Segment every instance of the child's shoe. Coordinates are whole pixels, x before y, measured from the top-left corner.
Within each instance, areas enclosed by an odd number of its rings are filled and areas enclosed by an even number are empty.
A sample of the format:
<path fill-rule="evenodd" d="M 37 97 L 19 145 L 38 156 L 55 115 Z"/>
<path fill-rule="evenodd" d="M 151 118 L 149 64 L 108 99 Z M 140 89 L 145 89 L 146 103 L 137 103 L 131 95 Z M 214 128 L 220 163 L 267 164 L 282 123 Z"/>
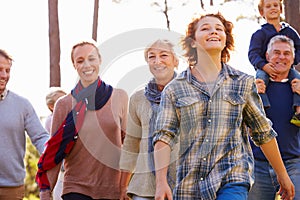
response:
<path fill-rule="evenodd" d="M 300 127 L 300 113 L 296 114 L 298 113 L 295 113 L 290 121 L 291 123 L 299 127 Z"/>

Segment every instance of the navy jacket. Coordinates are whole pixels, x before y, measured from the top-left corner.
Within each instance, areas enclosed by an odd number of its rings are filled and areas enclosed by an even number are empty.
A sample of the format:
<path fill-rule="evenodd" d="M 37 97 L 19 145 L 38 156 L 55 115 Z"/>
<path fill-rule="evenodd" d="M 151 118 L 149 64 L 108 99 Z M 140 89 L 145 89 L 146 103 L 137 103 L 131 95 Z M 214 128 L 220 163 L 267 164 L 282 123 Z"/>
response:
<path fill-rule="evenodd" d="M 294 64 L 298 64 L 300 61 L 300 39 L 299 35 L 295 29 L 288 24 L 284 22 L 281 22 L 281 29 L 278 33 L 275 28 L 272 24 L 267 23 L 261 26 L 261 28 L 256 31 L 252 36 L 250 42 L 248 53 L 248 57 L 250 62 L 254 67 L 256 69 L 262 69 L 263 66 L 268 63 L 265 54 L 267 50 L 267 46 L 271 38 L 276 35 L 284 35 L 290 38 L 294 41 L 295 51 L 295 59 Z"/>

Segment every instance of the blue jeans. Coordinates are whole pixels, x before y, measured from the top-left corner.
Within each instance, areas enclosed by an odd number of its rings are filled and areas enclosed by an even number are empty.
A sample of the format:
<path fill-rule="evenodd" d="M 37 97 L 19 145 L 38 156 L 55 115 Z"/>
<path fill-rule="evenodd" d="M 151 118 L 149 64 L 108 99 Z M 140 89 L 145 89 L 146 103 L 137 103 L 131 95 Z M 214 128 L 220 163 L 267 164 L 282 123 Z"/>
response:
<path fill-rule="evenodd" d="M 256 78 L 258 79 L 262 79 L 267 87 L 269 82 L 270 77 L 269 76 L 265 71 L 258 69 L 257 68 L 256 74 Z M 300 79 L 300 75 L 298 71 L 297 71 L 293 68 L 291 68 L 288 75 L 289 82 L 291 82 L 294 78 Z M 261 93 L 259 94 L 260 96 L 262 101 L 265 108 L 267 108 L 271 106 L 269 100 L 269 99 L 266 93 Z M 300 106 L 300 95 L 296 93 L 294 93 L 293 98 L 293 106 Z"/>
<path fill-rule="evenodd" d="M 247 200 L 248 190 L 249 192 L 249 187 L 250 187 L 248 183 L 238 182 L 234 182 L 232 183 L 228 183 L 223 186 L 217 193 L 217 197 L 216 200 Z"/>
<path fill-rule="evenodd" d="M 255 181 L 253 186 L 249 193 L 248 200 L 274 200 L 276 193 L 279 189 L 280 186 L 279 186 L 276 175 L 273 169 L 269 164 L 268 162 L 264 161 L 259 161 L 255 160 L 255 166 L 254 170 L 255 176 Z M 292 159 L 285 161 L 284 162 L 285 166 L 290 177 L 295 187 L 295 196 L 294 200 L 300 200 L 300 158 L 295 158 L 297 159 Z"/>
<path fill-rule="evenodd" d="M 135 195 L 133 195 L 132 198 L 132 200 L 154 200 L 154 197 L 142 197 Z"/>

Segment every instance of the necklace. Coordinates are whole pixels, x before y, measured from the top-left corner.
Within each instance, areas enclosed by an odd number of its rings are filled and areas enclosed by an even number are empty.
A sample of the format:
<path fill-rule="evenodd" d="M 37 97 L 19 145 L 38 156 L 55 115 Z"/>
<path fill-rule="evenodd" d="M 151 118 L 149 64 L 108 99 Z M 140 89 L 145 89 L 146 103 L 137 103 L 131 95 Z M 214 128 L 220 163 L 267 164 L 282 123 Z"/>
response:
<path fill-rule="evenodd" d="M 202 87 L 204 87 L 205 90 L 209 92 L 209 94 L 212 94 L 214 90 L 216 82 L 218 75 L 217 73 L 217 76 L 205 76 L 209 78 L 205 78 L 196 66 L 192 67 L 196 70 L 192 70 L 197 73 L 195 74 L 196 73 L 192 73 L 194 77 L 195 77 Z"/>
<path fill-rule="evenodd" d="M 207 73 L 205 74 L 200 72 L 198 68 L 195 65 L 192 69 L 192 73 L 196 78 L 199 82 L 201 82 L 210 83 L 210 84 L 215 82 L 217 78 L 219 73 L 214 74 L 214 72 L 210 73 L 212 74 Z M 196 73 L 193 73 L 194 72 Z"/>

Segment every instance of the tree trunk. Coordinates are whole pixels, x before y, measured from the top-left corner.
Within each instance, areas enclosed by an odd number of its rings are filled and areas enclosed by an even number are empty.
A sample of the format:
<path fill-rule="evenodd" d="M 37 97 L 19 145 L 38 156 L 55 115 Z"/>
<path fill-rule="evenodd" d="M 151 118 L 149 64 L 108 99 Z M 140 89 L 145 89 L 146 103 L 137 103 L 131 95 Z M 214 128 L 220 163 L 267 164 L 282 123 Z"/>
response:
<path fill-rule="evenodd" d="M 49 18 L 49 42 L 50 62 L 50 87 L 59 87 L 61 86 L 60 65 L 60 42 L 59 31 L 58 10 L 58 0 L 48 0 Z"/>
<path fill-rule="evenodd" d="M 203 0 L 200 0 L 200 4 L 203 11 L 204 9 L 204 5 Z"/>
<path fill-rule="evenodd" d="M 165 8 L 163 12 L 165 16 L 168 30 L 170 31 L 170 22 L 168 14 L 168 4 L 167 0 L 164 1 L 165 7 Z"/>
<path fill-rule="evenodd" d="M 300 2 L 299 2 L 300 0 L 284 0 L 284 4 L 285 20 L 288 23 L 295 29 L 296 29 L 299 34 L 300 32 Z"/>
<path fill-rule="evenodd" d="M 93 31 L 92 36 L 93 40 L 97 41 L 97 34 L 98 20 L 98 16 L 99 4 L 99 0 L 95 0 L 94 3 L 94 9 L 93 24 Z"/>

